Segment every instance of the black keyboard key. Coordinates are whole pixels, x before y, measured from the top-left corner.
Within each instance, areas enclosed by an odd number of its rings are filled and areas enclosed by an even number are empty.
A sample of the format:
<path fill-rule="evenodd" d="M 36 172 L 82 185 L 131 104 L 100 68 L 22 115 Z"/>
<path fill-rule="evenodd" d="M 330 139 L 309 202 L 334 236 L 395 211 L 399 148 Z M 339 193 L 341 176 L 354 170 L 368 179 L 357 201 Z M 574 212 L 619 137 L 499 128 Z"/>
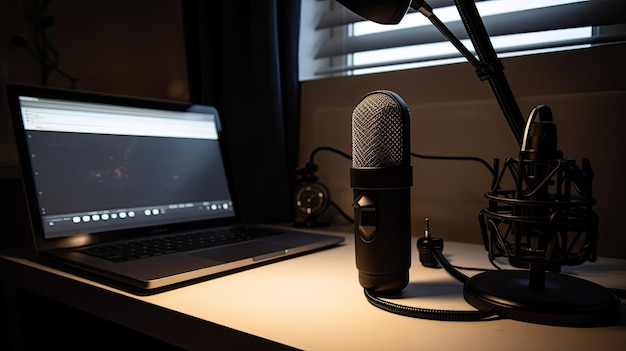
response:
<path fill-rule="evenodd" d="M 212 247 L 225 244 L 245 241 L 264 237 L 278 233 L 277 231 L 266 228 L 246 227 L 235 227 L 231 228 L 209 231 L 199 231 L 182 234 L 170 237 L 162 237 L 150 239 L 145 239 L 124 243 L 102 245 L 86 248 L 80 252 L 116 262 L 120 262 L 166 254 L 177 252 L 182 252 Z"/>

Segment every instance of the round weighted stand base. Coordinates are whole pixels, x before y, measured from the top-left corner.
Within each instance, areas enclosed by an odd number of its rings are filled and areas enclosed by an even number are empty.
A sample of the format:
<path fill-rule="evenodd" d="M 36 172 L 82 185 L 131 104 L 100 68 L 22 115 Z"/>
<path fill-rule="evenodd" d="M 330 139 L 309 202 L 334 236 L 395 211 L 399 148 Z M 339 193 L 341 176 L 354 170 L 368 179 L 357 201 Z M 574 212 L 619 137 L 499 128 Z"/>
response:
<path fill-rule="evenodd" d="M 556 273 L 545 273 L 545 289 L 530 289 L 530 273 L 526 271 L 488 271 L 473 276 L 464 285 L 464 296 L 466 301 L 477 309 L 494 308 L 500 308 L 502 317 L 526 322 L 549 325 L 568 326 L 598 326 L 614 324 L 619 318 L 620 308 L 620 301 L 610 290 L 595 283 L 574 277 Z"/>

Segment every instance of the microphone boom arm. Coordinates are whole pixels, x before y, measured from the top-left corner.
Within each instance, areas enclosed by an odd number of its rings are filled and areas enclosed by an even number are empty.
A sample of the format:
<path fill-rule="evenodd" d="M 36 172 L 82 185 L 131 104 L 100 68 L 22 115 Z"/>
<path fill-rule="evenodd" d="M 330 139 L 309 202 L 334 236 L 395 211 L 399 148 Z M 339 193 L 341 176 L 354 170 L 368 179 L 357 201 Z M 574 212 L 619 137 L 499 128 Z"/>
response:
<path fill-rule="evenodd" d="M 499 60 L 473 0 L 454 0 L 467 32 L 478 55 L 478 60 L 449 29 L 434 14 L 431 7 L 423 1 L 417 0 L 412 0 L 410 7 L 423 14 L 466 59 L 475 69 L 480 80 L 488 80 L 497 101 L 518 143 L 521 144 L 524 125 L 524 120 L 507 80 L 503 72 L 504 67 Z"/>
<path fill-rule="evenodd" d="M 431 7 L 424 2 L 418 1 L 413 1 L 412 7 L 425 16 L 433 25 L 466 59 L 476 70 L 480 78 L 480 72 L 484 71 L 483 65 L 474 55 L 445 25 L 433 12 Z M 419 9 L 415 7 L 420 6 Z"/>

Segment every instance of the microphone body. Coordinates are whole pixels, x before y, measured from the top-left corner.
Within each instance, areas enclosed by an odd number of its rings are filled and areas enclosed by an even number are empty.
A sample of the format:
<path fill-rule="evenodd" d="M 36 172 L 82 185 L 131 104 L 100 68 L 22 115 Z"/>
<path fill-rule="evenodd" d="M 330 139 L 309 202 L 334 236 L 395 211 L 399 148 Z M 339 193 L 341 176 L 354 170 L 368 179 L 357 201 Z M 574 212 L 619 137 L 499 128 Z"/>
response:
<path fill-rule="evenodd" d="M 410 138 L 409 113 L 406 105 L 398 95 L 390 91 L 373 91 L 364 97 L 354 110 L 352 118 L 352 132 L 353 162 L 350 175 L 354 196 L 354 222 L 356 265 L 359 273 L 359 281 L 362 287 L 379 294 L 392 294 L 401 291 L 408 284 L 411 259 L 411 227 L 410 188 L 412 184 L 412 168 L 410 164 Z"/>
<path fill-rule="evenodd" d="M 530 240 L 524 245 L 516 245 L 516 256 L 528 258 L 537 255 L 542 255 L 549 248 L 551 237 L 551 223 L 535 219 L 549 218 L 551 212 L 549 206 L 537 206 L 531 204 L 536 203 L 544 204 L 550 201 L 549 190 L 550 182 L 545 181 L 554 167 L 555 159 L 561 158 L 557 149 L 557 135 L 556 126 L 553 122 L 550 108 L 544 105 L 538 105 L 531 113 L 527 121 L 519 157 L 519 166 L 516 181 L 516 190 L 515 199 L 519 201 L 520 205 L 513 206 L 513 215 L 527 220 L 517 222 L 513 227 L 513 234 L 520 237 L 526 236 Z M 532 279 L 530 279 L 531 288 L 542 291 L 545 286 L 545 270 L 550 268 L 541 263 L 535 263 L 531 262 L 529 266 Z"/>

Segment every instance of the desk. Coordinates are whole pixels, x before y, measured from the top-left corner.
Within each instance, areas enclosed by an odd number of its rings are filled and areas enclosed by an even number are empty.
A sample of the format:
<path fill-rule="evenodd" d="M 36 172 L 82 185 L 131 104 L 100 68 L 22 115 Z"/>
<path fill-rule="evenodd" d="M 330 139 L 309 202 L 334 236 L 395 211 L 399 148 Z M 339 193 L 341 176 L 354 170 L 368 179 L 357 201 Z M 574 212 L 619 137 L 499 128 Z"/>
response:
<path fill-rule="evenodd" d="M 359 285 L 354 260 L 354 236 L 350 233 L 338 233 L 345 236 L 347 242 L 341 246 L 147 296 L 140 296 L 49 265 L 34 257 L 28 258 L 20 253 L 6 253 L 0 256 L 0 271 L 3 275 L 10 304 L 11 291 L 30 291 L 185 349 L 209 349 L 216 345 L 218 349 L 286 349 L 293 348 L 311 350 L 460 350 L 517 350 L 540 349 L 577 350 L 623 350 L 626 346 L 626 308 L 622 303 L 620 320 L 615 326 L 590 328 L 570 328 L 539 325 L 511 320 L 472 322 L 448 322 L 414 319 L 389 313 L 376 308 L 367 302 Z M 402 304 L 429 308 L 473 310 L 462 298 L 462 285 L 443 270 L 422 267 L 414 248 L 410 284 L 403 292 L 403 299 L 395 301 Z M 607 287 L 626 288 L 626 260 L 600 258 L 596 262 L 568 268 L 563 270 Z M 482 245 L 446 242 L 444 252 L 452 263 L 460 266 L 491 268 Z M 14 317 L 20 312 L 10 308 L 10 314 Z"/>

